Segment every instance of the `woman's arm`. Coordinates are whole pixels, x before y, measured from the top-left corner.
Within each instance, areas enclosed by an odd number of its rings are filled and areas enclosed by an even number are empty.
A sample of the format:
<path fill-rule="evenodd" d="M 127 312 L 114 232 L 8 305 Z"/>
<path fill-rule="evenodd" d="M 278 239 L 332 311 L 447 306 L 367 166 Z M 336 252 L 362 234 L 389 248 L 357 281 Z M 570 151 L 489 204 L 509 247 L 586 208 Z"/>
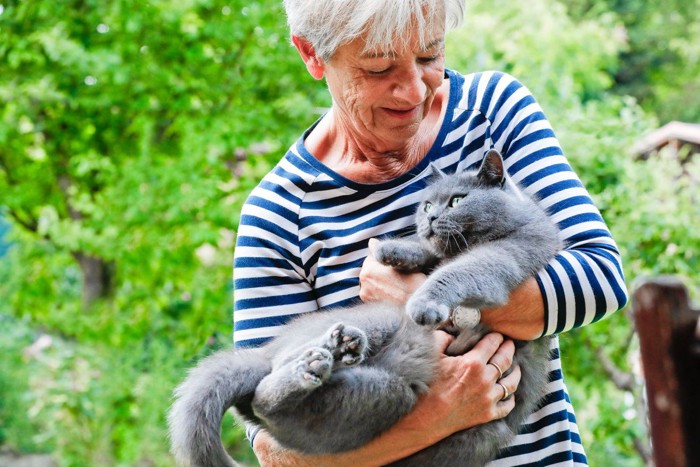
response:
<path fill-rule="evenodd" d="M 628 299 L 618 248 L 602 217 L 585 188 L 563 154 L 561 147 L 542 109 L 526 87 L 510 75 L 495 72 L 479 74 L 470 87 L 483 90 L 484 99 L 479 102 L 479 111 L 489 120 L 491 145 L 502 153 L 508 174 L 528 195 L 533 197 L 560 229 L 560 239 L 564 247 L 538 276 L 514 293 L 508 306 L 498 310 L 488 310 L 481 316 L 497 330 L 513 335 L 509 331 L 514 325 L 510 320 L 517 320 L 530 335 L 538 328 L 537 321 L 542 319 L 540 335 L 559 333 L 595 322 L 622 308 Z"/>
<path fill-rule="evenodd" d="M 427 393 L 420 398 L 413 410 L 395 425 L 366 445 L 355 450 L 331 455 L 306 455 L 283 448 L 267 432 L 261 431 L 255 438 L 253 448 L 262 466 L 363 466 L 384 465 L 408 456 L 441 440 L 455 432 L 504 417 L 513 409 L 515 402 L 514 396 L 502 402 L 503 389 L 494 383 L 500 375 L 493 365 L 487 365 L 487 361 L 492 361 L 502 368 L 509 368 L 512 363 L 514 348 L 512 341 L 503 339 L 500 334 L 493 333 L 484 337 L 470 352 L 458 357 L 443 356 L 440 361 L 439 374 Z M 520 369 L 514 366 L 512 373 L 499 381 L 511 391 L 515 389 L 520 379 Z M 437 331 L 436 342 L 442 353 L 451 340 L 450 335 Z"/>

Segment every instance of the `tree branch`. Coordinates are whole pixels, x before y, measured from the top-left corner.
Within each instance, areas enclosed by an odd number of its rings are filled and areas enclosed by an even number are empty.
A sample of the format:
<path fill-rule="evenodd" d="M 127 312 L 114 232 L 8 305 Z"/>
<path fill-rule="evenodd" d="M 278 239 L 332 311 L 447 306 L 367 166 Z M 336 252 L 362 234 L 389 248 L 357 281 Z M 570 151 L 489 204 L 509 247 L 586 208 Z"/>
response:
<path fill-rule="evenodd" d="M 595 354 L 604 370 L 618 389 L 625 391 L 633 392 L 636 388 L 634 377 L 632 373 L 626 372 L 619 368 L 605 352 L 602 348 L 593 343 L 588 336 L 584 336 L 584 342 Z M 630 338 L 627 345 L 629 345 Z"/>
<path fill-rule="evenodd" d="M 632 372 L 626 372 L 618 367 L 605 352 L 602 347 L 595 345 L 588 336 L 584 335 L 583 339 L 586 346 L 594 352 L 603 369 L 608 375 L 613 383 L 619 390 L 629 392 L 634 397 L 636 413 L 643 418 L 643 423 L 648 432 L 648 423 L 646 406 L 642 396 L 643 391 L 641 385 L 637 383 Z M 649 443 L 640 437 L 634 435 L 633 440 L 634 448 L 646 466 L 653 466 L 651 450 Z M 635 331 L 631 330 L 625 341 L 625 352 L 628 353 L 629 348 L 634 339 Z"/>
<path fill-rule="evenodd" d="M 645 466 L 651 467 L 655 466 L 652 460 L 652 455 L 651 450 L 649 444 L 644 442 L 641 438 L 634 436 L 633 443 L 635 450 L 643 460 Z"/>
<path fill-rule="evenodd" d="M 18 224 L 23 227 L 27 230 L 34 233 L 38 233 L 38 220 L 31 215 L 29 220 L 26 220 L 21 217 L 17 211 L 10 208 L 7 212 L 14 221 Z"/>

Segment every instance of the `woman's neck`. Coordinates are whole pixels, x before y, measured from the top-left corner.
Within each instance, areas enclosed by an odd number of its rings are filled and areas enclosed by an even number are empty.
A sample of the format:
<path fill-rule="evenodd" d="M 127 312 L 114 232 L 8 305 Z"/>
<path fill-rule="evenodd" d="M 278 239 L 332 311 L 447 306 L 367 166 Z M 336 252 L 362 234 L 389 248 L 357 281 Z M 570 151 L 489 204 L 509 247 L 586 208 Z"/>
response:
<path fill-rule="evenodd" d="M 380 183 L 392 180 L 406 173 L 423 159 L 435 142 L 444 118 L 447 106 L 449 90 L 449 79 L 444 83 L 433 102 L 432 109 L 421 123 L 420 127 L 414 136 L 399 147 L 394 149 L 378 148 L 364 142 L 361 136 L 346 125 L 331 110 L 308 135 L 305 141 L 305 146 L 310 153 L 332 170 L 348 179 L 361 183 Z"/>

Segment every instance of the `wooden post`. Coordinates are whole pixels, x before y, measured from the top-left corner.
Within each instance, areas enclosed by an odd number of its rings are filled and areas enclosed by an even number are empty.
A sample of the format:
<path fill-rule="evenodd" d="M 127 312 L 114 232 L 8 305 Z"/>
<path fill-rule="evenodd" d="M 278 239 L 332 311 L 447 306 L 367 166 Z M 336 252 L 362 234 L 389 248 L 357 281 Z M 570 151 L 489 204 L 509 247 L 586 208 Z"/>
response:
<path fill-rule="evenodd" d="M 656 467 L 691 467 L 700 466 L 700 359 L 698 330 L 700 312 L 690 308 L 687 290 L 679 281 L 672 278 L 660 278 L 645 282 L 634 292 L 632 307 L 636 327 L 639 337 L 649 410 L 652 445 Z"/>

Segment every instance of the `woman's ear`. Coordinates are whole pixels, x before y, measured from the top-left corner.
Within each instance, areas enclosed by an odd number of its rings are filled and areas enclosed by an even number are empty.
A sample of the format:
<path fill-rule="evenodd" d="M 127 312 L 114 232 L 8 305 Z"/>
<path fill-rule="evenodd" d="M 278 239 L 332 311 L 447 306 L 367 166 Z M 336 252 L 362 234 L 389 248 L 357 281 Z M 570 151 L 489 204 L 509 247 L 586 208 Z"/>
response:
<path fill-rule="evenodd" d="M 314 79 L 321 80 L 324 75 L 324 66 L 323 62 L 316 52 L 312 44 L 307 40 L 298 36 L 292 36 L 292 40 L 306 66 L 308 71 Z"/>

